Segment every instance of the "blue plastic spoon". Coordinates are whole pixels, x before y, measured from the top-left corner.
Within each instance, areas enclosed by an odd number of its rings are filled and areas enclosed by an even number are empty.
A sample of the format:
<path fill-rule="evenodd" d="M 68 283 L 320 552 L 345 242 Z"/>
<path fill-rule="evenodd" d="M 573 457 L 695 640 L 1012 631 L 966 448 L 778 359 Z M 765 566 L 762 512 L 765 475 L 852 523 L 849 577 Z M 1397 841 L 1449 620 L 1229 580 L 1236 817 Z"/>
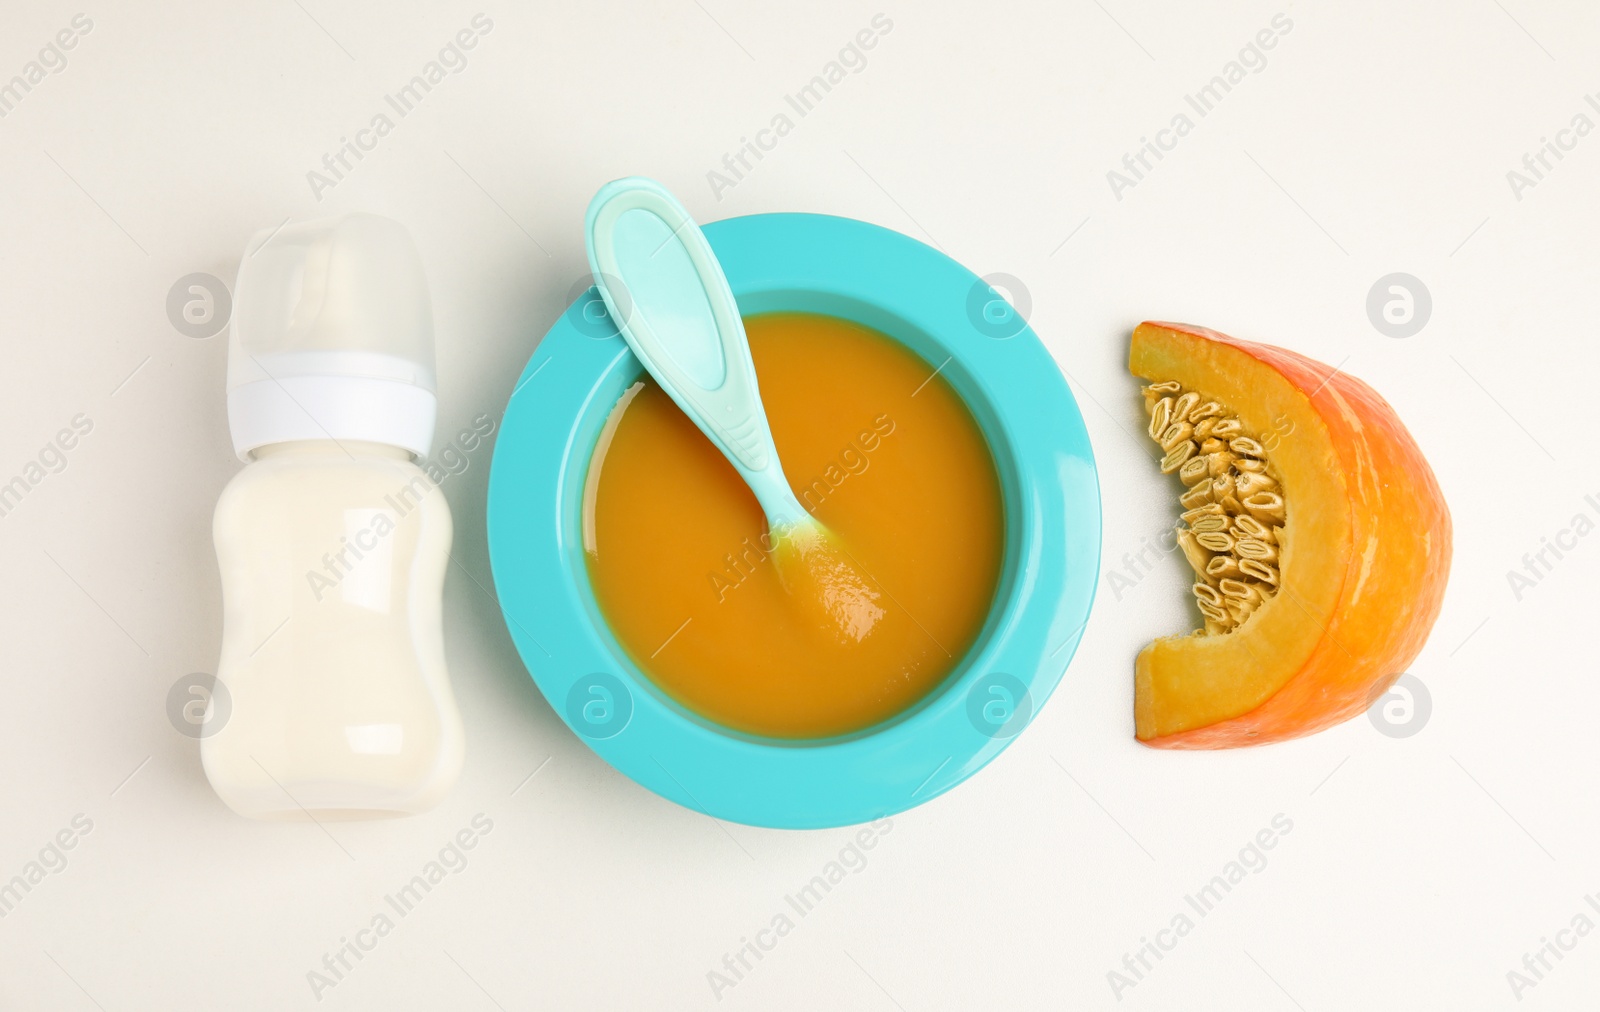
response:
<path fill-rule="evenodd" d="M 849 642 L 862 640 L 883 616 L 878 592 L 851 556 L 799 502 L 784 475 L 762 403 L 746 334 L 736 301 L 709 243 L 683 206 L 659 182 L 631 176 L 603 186 L 590 203 L 585 220 L 586 246 L 596 285 L 621 335 L 654 379 L 729 460 L 753 492 L 765 514 L 781 579 L 802 606 L 820 608 L 817 623 Z"/>

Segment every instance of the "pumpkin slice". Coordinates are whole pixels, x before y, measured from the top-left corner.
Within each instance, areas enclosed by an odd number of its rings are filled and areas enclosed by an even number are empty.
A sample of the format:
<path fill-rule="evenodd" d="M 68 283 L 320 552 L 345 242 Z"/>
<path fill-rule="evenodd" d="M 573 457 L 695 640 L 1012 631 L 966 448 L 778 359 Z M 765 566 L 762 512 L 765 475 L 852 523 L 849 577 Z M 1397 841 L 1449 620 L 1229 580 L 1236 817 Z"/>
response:
<path fill-rule="evenodd" d="M 1162 470 L 1182 480 L 1183 522 L 1177 538 L 1196 574 L 1194 592 L 1204 625 L 1193 634 L 1156 640 L 1136 660 L 1136 737 L 1152 747 L 1210 749 L 1259 744 L 1304 736 L 1359 714 L 1397 679 L 1419 652 L 1440 610 L 1452 552 L 1450 516 L 1435 478 L 1415 442 L 1387 402 L 1361 381 L 1295 353 L 1187 325 L 1145 322 L 1133 334 L 1128 368 L 1144 380 L 1150 432 L 1163 448 Z"/>

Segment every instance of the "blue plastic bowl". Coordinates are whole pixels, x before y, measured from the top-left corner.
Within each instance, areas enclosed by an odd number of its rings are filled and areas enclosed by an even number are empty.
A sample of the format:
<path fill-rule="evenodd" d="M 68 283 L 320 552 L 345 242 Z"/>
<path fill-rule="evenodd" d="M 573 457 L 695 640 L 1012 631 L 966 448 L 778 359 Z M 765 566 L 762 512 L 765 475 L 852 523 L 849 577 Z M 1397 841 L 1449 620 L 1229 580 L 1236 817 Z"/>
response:
<path fill-rule="evenodd" d="M 1005 508 L 1005 555 L 995 599 L 980 636 L 946 681 L 911 709 L 873 728 L 840 738 L 808 742 L 759 738 L 712 723 L 671 699 L 637 667 L 610 632 L 590 586 L 582 542 L 581 507 L 588 464 L 607 415 L 642 370 L 610 322 L 596 289 L 580 297 L 546 334 L 515 387 L 498 436 L 488 494 L 488 535 L 494 579 L 511 636 L 541 692 L 570 727 L 613 767 L 665 798 L 720 819 L 776 828 L 819 828 L 859 823 L 902 811 L 937 796 L 971 776 L 1011 742 L 1052 693 L 1080 640 L 1098 579 L 1101 521 L 1097 475 L 1081 412 L 1050 355 L 1023 320 L 990 285 L 938 251 L 899 233 L 850 219 L 806 214 L 766 214 L 724 220 L 704 227 L 744 316 L 781 311 L 820 313 L 859 322 L 897 339 L 934 366 L 965 401 L 987 438 L 999 472 Z"/>

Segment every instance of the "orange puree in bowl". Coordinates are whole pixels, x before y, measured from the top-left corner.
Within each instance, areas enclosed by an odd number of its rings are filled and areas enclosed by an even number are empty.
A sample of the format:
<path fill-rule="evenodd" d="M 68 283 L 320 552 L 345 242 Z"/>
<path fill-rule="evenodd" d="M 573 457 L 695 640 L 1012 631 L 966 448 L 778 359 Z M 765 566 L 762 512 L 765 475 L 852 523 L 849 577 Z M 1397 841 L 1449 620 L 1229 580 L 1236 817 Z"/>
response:
<path fill-rule="evenodd" d="M 745 320 L 763 400 L 786 475 L 800 500 L 827 529 L 881 612 L 860 639 L 819 631 L 815 602 L 795 600 L 808 582 L 782 579 L 763 512 L 732 466 L 648 377 L 628 390 L 615 406 L 595 451 L 584 491 L 584 537 L 596 599 L 614 635 L 641 669 L 671 697 L 709 720 L 755 735 L 807 739 L 829 737 L 870 727 L 908 708 L 941 683 L 971 646 L 985 622 L 998 582 L 1003 546 L 1003 508 L 993 459 L 975 420 L 935 367 L 879 332 L 834 317 L 775 313 Z"/>

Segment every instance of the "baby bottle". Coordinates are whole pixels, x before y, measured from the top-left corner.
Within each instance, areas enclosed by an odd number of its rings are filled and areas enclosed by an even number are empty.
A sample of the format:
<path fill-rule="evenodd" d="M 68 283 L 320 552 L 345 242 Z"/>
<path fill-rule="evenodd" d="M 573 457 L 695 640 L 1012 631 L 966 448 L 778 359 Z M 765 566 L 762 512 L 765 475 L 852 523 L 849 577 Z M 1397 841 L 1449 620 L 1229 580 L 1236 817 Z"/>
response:
<path fill-rule="evenodd" d="M 434 806 L 457 780 L 463 761 L 463 729 L 446 671 L 441 622 L 442 591 L 453 532 L 450 512 L 441 490 L 415 462 L 430 450 L 436 411 L 431 308 L 420 258 L 405 227 L 376 215 L 353 214 L 283 227 L 254 237 L 239 269 L 228 359 L 228 416 L 234 449 L 248 465 L 227 484 L 216 507 L 213 530 L 223 592 L 223 637 L 217 677 L 232 705 L 221 728 L 201 739 L 203 765 L 212 787 L 233 810 L 251 818 L 323 820 L 398 816 Z"/>

